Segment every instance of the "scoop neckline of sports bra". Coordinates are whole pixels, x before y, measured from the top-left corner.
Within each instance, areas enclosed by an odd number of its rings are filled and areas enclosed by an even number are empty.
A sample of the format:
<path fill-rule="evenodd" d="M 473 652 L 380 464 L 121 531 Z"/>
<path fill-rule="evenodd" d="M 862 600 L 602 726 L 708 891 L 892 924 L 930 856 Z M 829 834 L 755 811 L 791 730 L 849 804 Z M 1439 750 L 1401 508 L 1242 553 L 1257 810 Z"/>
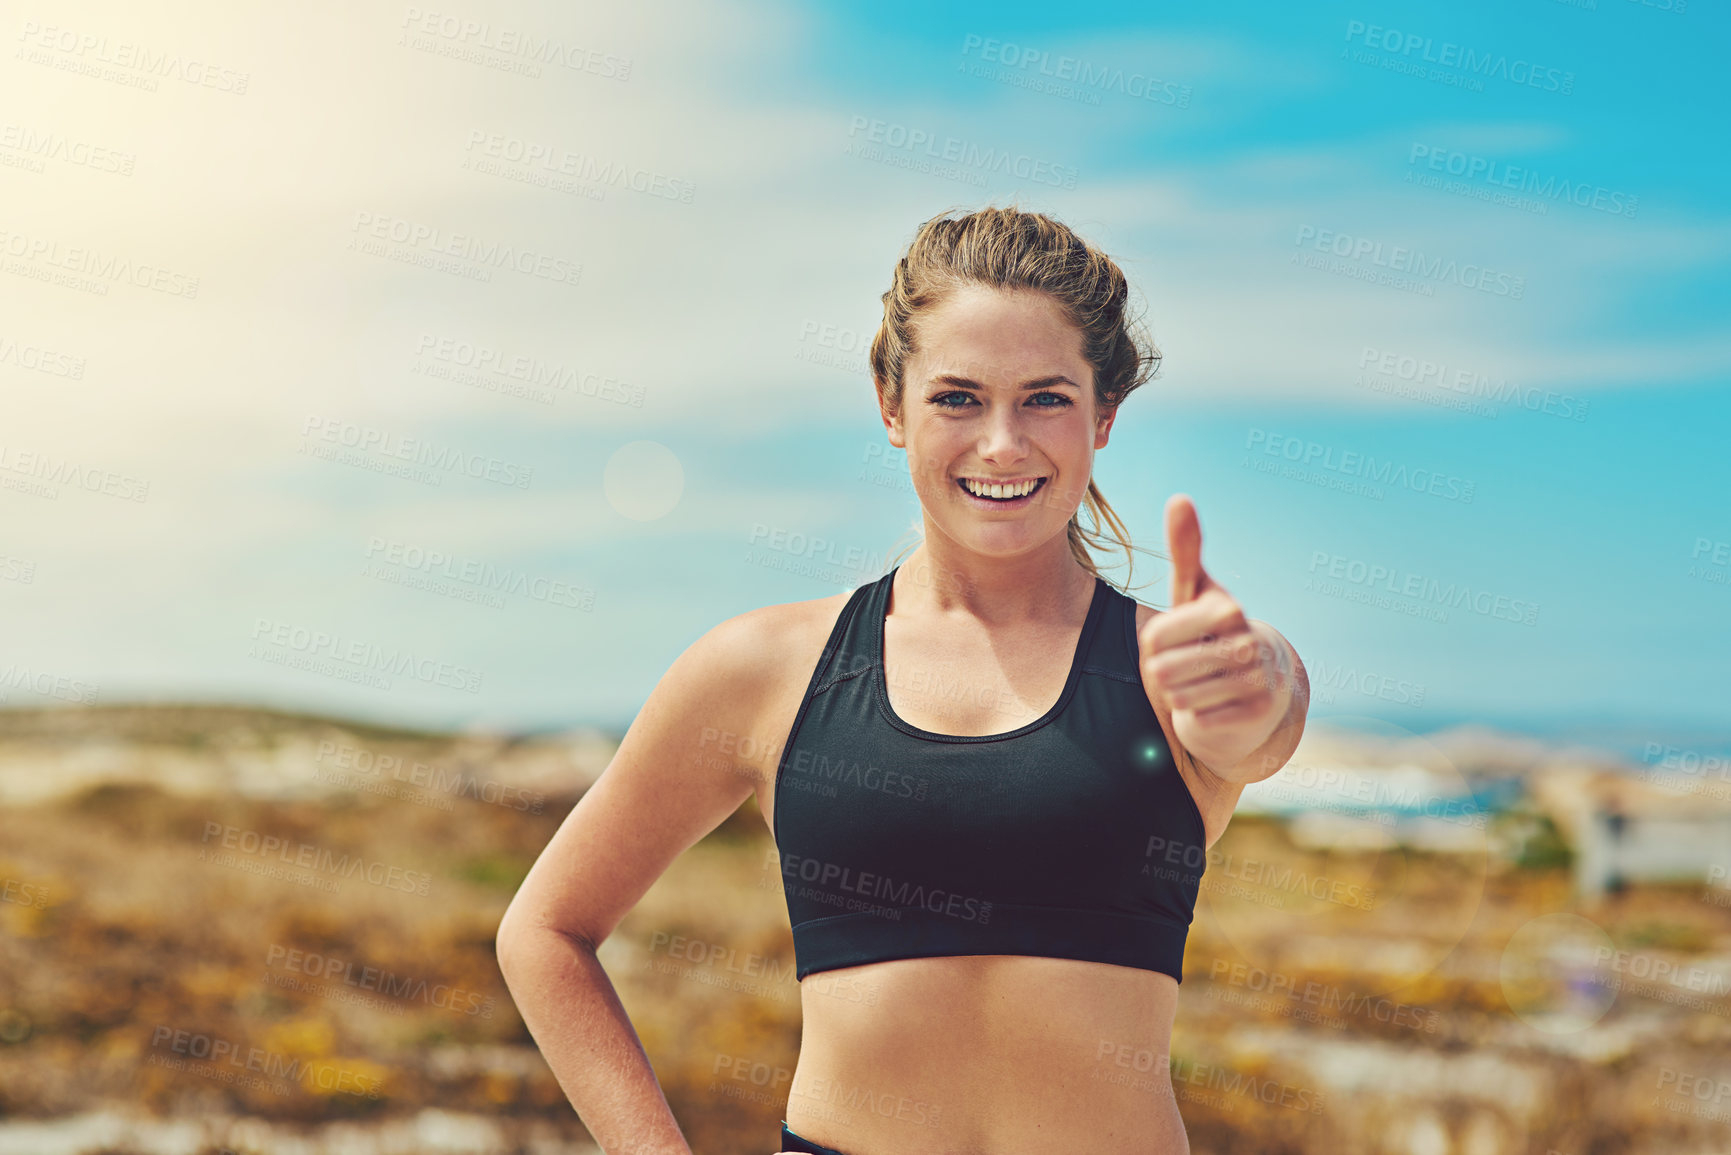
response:
<path fill-rule="evenodd" d="M 1038 729 L 1049 723 L 1060 713 L 1072 696 L 1080 676 L 1088 643 L 1097 626 L 1097 619 L 1104 605 L 1103 589 L 1105 581 L 1096 574 L 1087 614 L 1073 654 L 1067 678 L 1056 702 L 1041 716 L 1011 731 L 985 735 L 950 735 L 926 730 L 903 719 L 894 710 L 888 694 L 885 658 L 885 623 L 898 565 L 886 575 L 872 626 L 875 642 L 875 659 L 872 679 L 880 710 L 888 721 L 899 730 L 924 739 L 943 742 L 973 742 L 996 741 L 1014 738 Z"/>

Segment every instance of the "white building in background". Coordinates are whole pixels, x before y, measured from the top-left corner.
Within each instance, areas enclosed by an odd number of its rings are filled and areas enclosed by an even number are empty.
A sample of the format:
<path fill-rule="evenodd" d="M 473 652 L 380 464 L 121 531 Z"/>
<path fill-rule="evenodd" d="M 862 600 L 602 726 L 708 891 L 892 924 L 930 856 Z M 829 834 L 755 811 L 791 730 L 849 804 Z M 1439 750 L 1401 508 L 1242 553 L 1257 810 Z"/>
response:
<path fill-rule="evenodd" d="M 1694 775 L 1645 769 L 1633 772 L 1560 766 L 1536 771 L 1530 790 L 1535 803 L 1550 816 L 1573 850 L 1575 892 L 1579 901 L 1595 902 L 1625 882 L 1697 881 L 1721 887 L 1731 886 L 1731 787 Z"/>
<path fill-rule="evenodd" d="M 1390 767 L 1301 760 L 1292 761 L 1273 776 L 1245 787 L 1235 812 L 1268 815 L 1284 819 L 1294 844 L 1307 849 L 1339 851 L 1377 851 L 1400 846 L 1441 853 L 1483 853 L 1487 850 L 1489 816 L 1458 771 L 1430 769 L 1407 761 Z"/>

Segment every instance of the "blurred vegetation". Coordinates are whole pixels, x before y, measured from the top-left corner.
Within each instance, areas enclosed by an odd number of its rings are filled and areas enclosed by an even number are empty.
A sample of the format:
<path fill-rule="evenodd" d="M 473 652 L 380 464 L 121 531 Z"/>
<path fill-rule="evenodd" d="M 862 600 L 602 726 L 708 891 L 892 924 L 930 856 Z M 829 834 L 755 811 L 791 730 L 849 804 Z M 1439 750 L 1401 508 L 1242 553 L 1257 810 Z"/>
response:
<path fill-rule="evenodd" d="M 551 797 L 540 815 L 461 797 L 450 810 L 362 791 L 302 800 L 180 796 L 147 784 L 105 783 L 39 806 L 0 808 L 0 876 L 29 886 L 0 907 L 0 1116 L 65 1116 L 105 1101 L 140 1102 L 165 1115 L 222 1111 L 281 1121 L 388 1120 L 431 1106 L 501 1120 L 543 1120 L 576 1137 L 582 1128 L 515 1011 L 497 968 L 493 938 L 505 905 L 577 796 Z M 1189 940 L 1173 1054 L 1294 1081 L 1310 1077 L 1238 1038 L 1315 1038 L 1317 1046 L 1453 1055 L 1498 1052 L 1517 1023 L 1506 1001 L 1497 963 L 1512 934 L 1531 919 L 1571 907 L 1567 849 L 1549 822 L 1530 815 L 1510 871 L 1482 858 L 1410 851 L 1334 852 L 1295 847 L 1282 822 L 1245 815 L 1214 848 L 1244 882 L 1254 862 L 1278 863 L 1376 895 L 1368 908 L 1271 892 L 1250 903 L 1205 890 Z M 774 848 L 753 799 L 674 863 L 602 946 L 601 956 L 695 1151 L 770 1152 L 786 1097 L 732 1098 L 718 1090 L 717 1061 L 740 1056 L 792 1071 L 800 1043 L 800 996 Z M 1350 1131 L 1370 1108 L 1345 1098 L 1316 1118 L 1193 1097 L 1179 1101 L 1197 1153 L 1392 1150 Z M 1621 948 L 1694 953 L 1726 948 L 1725 915 L 1683 888 L 1635 887 L 1592 915 Z M 212 824 L 430 876 L 425 895 L 349 877 L 332 891 L 210 860 Z M 1531 1059 L 1551 1089 L 1554 1116 L 1523 1125 L 1532 1150 L 1632 1150 L 1592 1143 L 1645 1126 L 1628 1120 L 1584 1136 L 1563 1106 L 1574 1101 L 1604 1111 L 1631 1058 L 1586 1059 L 1558 1054 Z M 1220 968 L 1240 964 L 1280 971 L 1289 982 L 1396 1000 L 1415 1009 L 1404 1023 L 1355 1012 L 1305 1021 L 1288 1005 L 1230 1001 Z M 174 1050 L 175 1031 L 294 1062 L 298 1077 L 250 1084 L 219 1081 L 224 1065 Z M 170 724 L 141 711 L 127 740 L 196 746 L 197 719 Z M 1697 1015 L 1672 1033 L 1702 1046 L 1731 1048 L 1724 1015 Z M 677 935 L 724 952 L 718 961 L 675 960 L 664 945 Z M 54 744 L 72 739 L 63 722 L 0 722 Z M 1684 1014 L 1637 992 L 1620 996 L 1642 1010 Z M 232 851 L 237 862 L 292 868 L 292 862 Z M 427 735 L 397 733 L 390 740 L 436 750 Z M 300 723 L 279 717 L 263 726 L 282 737 Z M 364 977 L 369 968 L 398 984 L 394 992 Z M 751 978 L 742 958 L 778 977 Z M 211 716 L 206 724 L 236 727 L 233 715 Z"/>
<path fill-rule="evenodd" d="M 1549 815 L 1528 812 L 1517 816 L 1522 828 L 1517 835 L 1520 839 L 1520 847 L 1514 865 L 1525 870 L 1545 870 L 1566 869 L 1573 865 L 1574 853 Z"/>

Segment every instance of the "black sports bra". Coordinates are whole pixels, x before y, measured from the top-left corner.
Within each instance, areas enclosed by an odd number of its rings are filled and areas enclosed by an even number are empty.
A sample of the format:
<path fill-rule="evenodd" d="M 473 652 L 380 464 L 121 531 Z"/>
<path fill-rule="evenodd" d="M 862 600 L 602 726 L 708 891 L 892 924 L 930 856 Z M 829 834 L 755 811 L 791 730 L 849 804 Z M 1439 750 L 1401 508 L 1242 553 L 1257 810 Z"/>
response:
<path fill-rule="evenodd" d="M 773 821 L 796 956 L 796 976 L 896 958 L 997 954 L 1071 958 L 1160 971 L 1181 982 L 1184 948 L 1206 859 L 1205 826 L 1141 682 L 1135 635 L 1135 601 L 1098 578 L 1063 692 L 1044 716 L 1003 734 L 970 736 L 936 734 L 899 719 L 890 705 L 883 664 L 883 625 L 895 570 L 853 592 L 835 624 L 805 693 L 777 768 Z M 965 693 L 967 688 L 933 685 L 935 693 Z"/>

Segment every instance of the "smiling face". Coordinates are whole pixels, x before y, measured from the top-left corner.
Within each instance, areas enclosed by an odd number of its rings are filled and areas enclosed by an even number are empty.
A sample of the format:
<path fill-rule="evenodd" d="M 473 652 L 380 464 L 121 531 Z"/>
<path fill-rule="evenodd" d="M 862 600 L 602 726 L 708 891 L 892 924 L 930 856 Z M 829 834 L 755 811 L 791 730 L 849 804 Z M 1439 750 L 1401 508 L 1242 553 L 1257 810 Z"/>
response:
<path fill-rule="evenodd" d="M 1094 451 L 1105 446 L 1115 413 L 1100 414 L 1095 400 L 1093 371 L 1082 355 L 1082 334 L 1044 293 L 967 285 L 916 319 L 918 351 L 906 363 L 900 412 L 884 417 L 891 444 L 907 450 L 912 477 L 929 526 L 973 552 L 999 557 L 1025 553 L 1064 533 L 1089 484 Z"/>

